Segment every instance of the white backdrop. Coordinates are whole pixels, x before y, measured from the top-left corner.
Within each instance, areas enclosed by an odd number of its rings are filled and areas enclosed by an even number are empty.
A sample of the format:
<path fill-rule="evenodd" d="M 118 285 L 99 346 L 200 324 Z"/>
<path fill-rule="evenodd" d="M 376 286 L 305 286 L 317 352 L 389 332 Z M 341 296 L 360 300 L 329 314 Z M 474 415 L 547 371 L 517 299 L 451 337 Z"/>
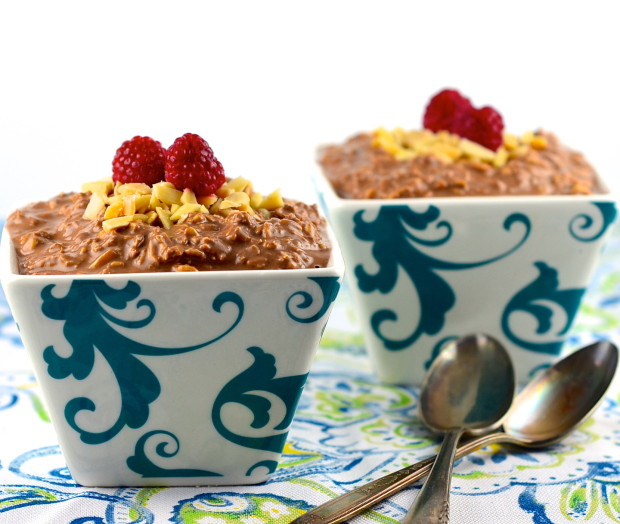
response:
<path fill-rule="evenodd" d="M 315 0 L 306 2 L 257 0 L 218 2 L 179 0 L 164 3 L 149 1 L 19 1 L 3 0 L 0 6 L 0 211 L 17 201 L 48 198 L 61 191 L 78 190 L 82 182 L 110 175 L 113 154 L 122 141 L 136 135 L 149 135 L 167 146 L 184 132 L 197 132 L 210 143 L 229 176 L 246 175 L 263 193 L 280 186 L 285 195 L 313 199 L 308 177 L 312 170 L 315 146 L 381 125 L 417 128 L 427 99 L 442 87 L 457 87 L 477 105 L 493 105 L 502 113 L 508 130 L 517 133 L 540 127 L 557 133 L 564 142 L 584 152 L 608 179 L 618 178 L 618 153 L 620 149 L 620 35 L 617 2 L 467 1 L 444 2 Z"/>

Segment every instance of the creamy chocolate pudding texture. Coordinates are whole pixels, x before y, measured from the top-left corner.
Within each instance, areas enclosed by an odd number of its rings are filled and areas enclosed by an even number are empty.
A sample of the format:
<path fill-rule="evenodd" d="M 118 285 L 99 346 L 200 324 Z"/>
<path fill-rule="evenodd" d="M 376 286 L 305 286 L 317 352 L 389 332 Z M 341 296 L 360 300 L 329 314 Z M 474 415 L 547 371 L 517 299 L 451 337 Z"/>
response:
<path fill-rule="evenodd" d="M 526 147 L 523 153 L 498 166 L 475 159 L 462 159 L 452 162 L 447 162 L 432 154 L 419 155 L 412 158 L 399 159 L 382 148 L 373 144 L 373 136 L 369 133 L 360 133 L 342 144 L 326 146 L 319 153 L 319 164 L 338 195 L 344 198 L 367 199 L 385 199 L 415 197 L 489 196 L 500 195 L 566 195 L 604 193 L 594 170 L 581 154 L 563 147 L 554 135 L 546 133 L 538 135 L 544 142 L 544 148 Z"/>
<path fill-rule="evenodd" d="M 91 197 L 83 193 L 61 194 L 48 201 L 36 203 L 16 211 L 7 218 L 7 227 L 16 249 L 20 274 L 92 274 L 181 271 L 314 268 L 327 266 L 330 256 L 330 248 L 324 228 L 325 224 L 319 214 L 316 206 L 294 201 L 285 201 L 285 205 L 272 211 L 269 216 L 238 211 L 223 216 L 216 214 L 194 213 L 168 229 L 133 220 L 128 226 L 106 232 L 102 229 L 101 220 L 92 220 L 82 217 Z"/>

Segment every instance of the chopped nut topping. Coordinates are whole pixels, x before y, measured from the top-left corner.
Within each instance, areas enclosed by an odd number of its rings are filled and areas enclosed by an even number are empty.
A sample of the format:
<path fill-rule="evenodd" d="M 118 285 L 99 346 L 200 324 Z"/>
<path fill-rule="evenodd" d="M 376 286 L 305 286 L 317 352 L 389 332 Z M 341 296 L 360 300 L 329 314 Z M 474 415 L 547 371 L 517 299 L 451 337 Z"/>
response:
<path fill-rule="evenodd" d="M 214 195 L 197 197 L 190 189 L 180 191 L 168 182 L 159 182 L 151 186 L 141 183 L 114 184 L 110 179 L 86 183 L 82 187 L 82 192 L 92 194 L 83 216 L 93 221 L 102 217 L 102 227 L 106 232 L 129 225 L 133 221 L 139 220 L 169 229 L 173 224 L 184 222 L 191 213 L 218 214 L 224 216 L 236 211 L 244 211 L 250 213 L 258 212 L 269 217 L 270 212 L 285 205 L 278 189 L 266 197 L 254 192 L 250 181 L 240 176 L 224 183 Z"/>
<path fill-rule="evenodd" d="M 109 249 L 92 262 L 89 267 L 90 269 L 94 269 L 102 266 L 118 256 L 118 254 L 114 249 Z"/>
<path fill-rule="evenodd" d="M 546 138 L 530 131 L 519 137 L 504 132 L 504 144 L 494 151 L 472 141 L 444 131 L 434 132 L 427 130 L 420 130 L 406 131 L 401 128 L 396 128 L 391 131 L 379 127 L 373 133 L 373 145 L 382 149 L 394 156 L 398 160 L 403 161 L 422 155 L 432 155 L 444 162 L 449 163 L 464 159 L 475 160 L 489 164 L 499 168 L 505 165 L 510 159 L 523 155 L 531 148 L 543 151 L 547 146 Z"/>

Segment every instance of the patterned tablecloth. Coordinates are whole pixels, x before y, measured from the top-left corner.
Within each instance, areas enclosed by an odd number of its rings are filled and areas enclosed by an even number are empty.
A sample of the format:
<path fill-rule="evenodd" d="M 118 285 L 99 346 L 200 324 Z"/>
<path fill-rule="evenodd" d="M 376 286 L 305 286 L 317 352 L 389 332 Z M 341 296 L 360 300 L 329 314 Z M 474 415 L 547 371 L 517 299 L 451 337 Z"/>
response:
<path fill-rule="evenodd" d="M 80 487 L 73 482 L 59 449 L 42 398 L 4 297 L 0 295 L 0 523 L 154 523 L 223 524 L 234 521 L 243 524 L 287 523 L 317 505 L 361 484 L 435 453 L 439 442 L 421 425 L 417 417 L 417 389 L 380 385 L 372 374 L 361 337 L 357 331 L 349 294 L 345 288 L 337 300 L 298 410 L 281 463 L 270 483 L 250 487 L 140 488 L 97 489 Z M 561 443 L 543 451 L 510 452 L 500 446 L 491 446 L 458 461 L 452 485 L 451 514 L 454 523 L 620 523 L 620 376 L 616 379 L 609 394 L 594 416 Z M 620 340 L 620 235 L 616 233 L 606 250 L 576 322 L 567 346 L 578 347 L 598 338 L 611 338 L 617 345 Z M 418 483 L 352 521 L 356 522 L 399 523 L 422 486 Z"/>

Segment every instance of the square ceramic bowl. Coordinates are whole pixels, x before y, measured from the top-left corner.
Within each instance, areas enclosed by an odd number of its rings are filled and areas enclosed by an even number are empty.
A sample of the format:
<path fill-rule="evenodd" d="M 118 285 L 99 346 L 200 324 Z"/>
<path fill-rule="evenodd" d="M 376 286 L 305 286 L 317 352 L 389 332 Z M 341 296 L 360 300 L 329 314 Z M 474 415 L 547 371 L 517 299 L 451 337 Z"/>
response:
<path fill-rule="evenodd" d="M 0 276 L 10 306 L 41 387 L 68 466 L 75 481 L 85 486 L 154 486 L 256 484 L 267 480 L 276 468 L 311 362 L 340 286 L 344 268 L 337 242 L 332 238 L 332 257 L 329 267 L 313 269 L 61 276 L 18 275 L 13 245 L 5 231 L 0 250 Z"/>
<path fill-rule="evenodd" d="M 380 200 L 357 200 L 340 198 L 323 175 L 317 171 L 315 179 L 319 197 L 340 242 L 361 326 L 373 365 L 380 379 L 387 383 L 419 385 L 434 357 L 446 342 L 463 335 L 480 332 L 491 335 L 504 344 L 511 354 L 519 382 L 526 382 L 539 368 L 549 365 L 558 358 L 606 238 L 616 215 L 616 202 L 611 194 L 584 196 L 457 197 Z"/>

